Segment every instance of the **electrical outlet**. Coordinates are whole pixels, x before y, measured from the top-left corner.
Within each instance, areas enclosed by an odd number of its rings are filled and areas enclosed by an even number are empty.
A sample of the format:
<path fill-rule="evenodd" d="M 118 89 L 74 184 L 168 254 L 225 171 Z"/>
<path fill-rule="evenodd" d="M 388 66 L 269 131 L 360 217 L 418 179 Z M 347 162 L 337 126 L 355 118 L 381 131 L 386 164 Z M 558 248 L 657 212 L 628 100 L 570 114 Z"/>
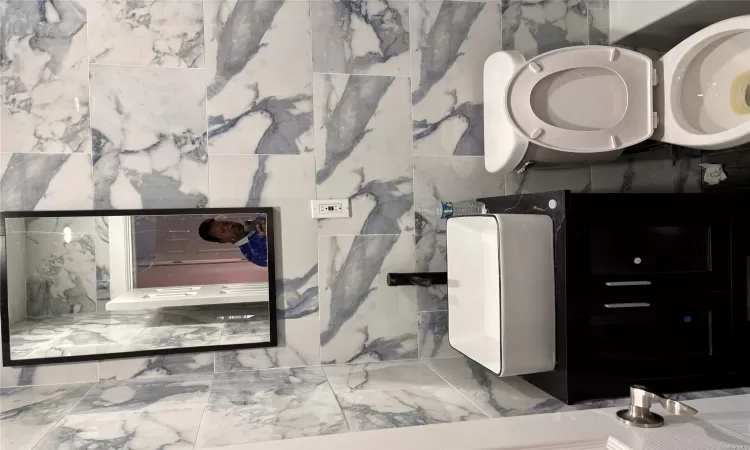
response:
<path fill-rule="evenodd" d="M 350 217 L 350 212 L 349 199 L 328 199 L 324 200 L 311 200 L 312 212 L 312 218 L 346 218 Z"/>

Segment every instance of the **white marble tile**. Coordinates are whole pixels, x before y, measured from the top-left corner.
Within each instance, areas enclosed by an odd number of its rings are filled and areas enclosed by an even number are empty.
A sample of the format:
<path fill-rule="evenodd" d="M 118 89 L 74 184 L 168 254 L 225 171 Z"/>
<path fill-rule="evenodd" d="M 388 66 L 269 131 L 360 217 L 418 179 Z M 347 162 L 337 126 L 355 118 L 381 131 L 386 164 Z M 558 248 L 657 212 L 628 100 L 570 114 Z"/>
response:
<path fill-rule="evenodd" d="M 411 4 L 410 20 L 412 33 L 411 44 L 411 59 L 414 153 L 422 155 L 484 155 L 483 95 L 482 84 L 484 63 L 488 56 L 503 49 L 501 27 L 502 13 L 500 3 L 465 2 L 420 0 Z"/>
<path fill-rule="evenodd" d="M 322 367 L 334 393 L 339 394 L 367 391 L 378 391 L 432 386 L 437 387 L 444 387 L 448 386 L 434 371 L 419 361 L 399 361 L 397 362 L 377 362 L 360 364 L 333 365 Z"/>
<path fill-rule="evenodd" d="M 452 348 L 449 342 L 448 331 L 448 311 L 431 311 L 429 312 L 420 312 L 418 321 L 419 359 L 449 358 L 463 356 Z"/>
<path fill-rule="evenodd" d="M 107 304 L 110 299 L 110 278 L 109 274 L 110 270 L 109 231 L 109 218 L 105 216 L 99 216 L 94 218 L 94 239 L 96 267 L 96 287 L 97 311 L 104 312 Z"/>
<path fill-rule="evenodd" d="M 351 219 L 323 219 L 318 222 L 322 234 L 395 234 L 412 231 L 414 227 L 412 209 L 412 182 L 413 166 L 411 153 L 409 83 L 407 78 L 348 75 L 314 75 L 315 107 L 315 132 L 318 198 L 351 198 Z"/>
<path fill-rule="evenodd" d="M 585 0 L 544 0 L 533 2 L 522 0 L 504 0 L 502 25 L 503 45 L 504 50 L 518 50 L 528 58 L 559 48 L 576 45 L 584 45 L 589 43 L 589 32 L 587 10 Z"/>
<path fill-rule="evenodd" d="M 415 235 L 416 249 L 416 272 L 447 272 L 447 237 L 445 231 L 437 231 L 432 228 L 422 228 L 422 235 Z M 418 311 L 432 311 L 447 310 L 447 285 L 434 285 L 429 287 L 417 287 Z"/>
<path fill-rule="evenodd" d="M 417 358 L 416 314 L 417 308 L 414 287 L 387 287 L 386 276 L 388 272 L 412 272 L 414 268 L 414 237 L 410 234 L 397 235 L 320 237 L 319 241 L 321 296 L 320 326 L 321 360 L 326 363 L 364 362 L 386 360 L 413 359 Z"/>
<path fill-rule="evenodd" d="M 89 125 L 88 64 L 86 52 L 87 33 L 86 12 L 82 2 L 64 0 L 56 2 L 37 3 L 24 0 L 3 1 L 0 13 L 2 20 L 2 46 L 3 62 L 0 72 L 2 80 L 2 107 L 0 125 L 0 151 L 7 153 L 16 152 L 47 152 L 51 153 L 90 152 Z"/>
<path fill-rule="evenodd" d="M 68 155 L 62 154 L 42 154 L 0 153 L 0 189 L 2 193 L 0 200 L 0 209 L 5 210 L 84 210 L 93 208 L 92 172 L 91 158 L 89 154 L 77 153 Z"/>
<path fill-rule="evenodd" d="M 315 199 L 315 161 L 313 156 L 259 155 L 213 155 L 210 161 L 210 199 L 212 207 L 232 207 L 263 206 L 274 207 L 276 270 L 277 296 L 277 308 L 281 318 L 297 318 L 318 314 L 318 283 L 317 230 L 315 220 L 311 218 L 310 201 Z"/>
<path fill-rule="evenodd" d="M 319 321 L 317 317 L 290 320 L 282 320 L 278 321 L 279 342 L 277 347 L 226 351 L 216 353 L 216 372 L 225 372 L 261 369 L 312 366 L 320 364 Z"/>
<path fill-rule="evenodd" d="M 214 373 L 214 355 L 210 353 L 200 353 L 198 354 L 179 354 L 123 359 L 99 361 L 99 380 L 121 380 L 191 374 Z"/>
<path fill-rule="evenodd" d="M 0 441 L 0 447 L 4 449 L 21 450 L 31 450 L 74 406 L 89 390 L 94 384 L 70 384 L 68 385 L 20 387 L 0 389 Z"/>
<path fill-rule="evenodd" d="M 206 207 L 208 190 L 208 170 L 206 146 L 205 81 L 203 70 L 189 70 L 143 67 L 91 65 L 92 125 L 95 186 L 95 206 L 100 209 Z"/>
<path fill-rule="evenodd" d="M 591 182 L 592 192 L 620 192 L 624 193 L 633 192 L 674 192 L 673 167 L 671 159 L 652 160 L 648 159 L 638 159 L 631 157 L 625 160 L 601 165 L 591 165 Z"/>
<path fill-rule="evenodd" d="M 572 168 L 531 168 L 520 175 L 514 172 L 505 176 L 505 189 L 506 195 L 510 195 L 532 193 L 559 190 L 570 190 L 574 192 L 587 192 L 591 190 L 591 167 L 587 166 Z"/>
<path fill-rule="evenodd" d="M 209 153 L 214 154 L 299 154 L 313 151 L 312 77 L 310 47 L 309 4 L 301 2 L 269 0 L 258 1 L 236 0 L 206 0 L 204 4 L 206 17 L 206 77 L 208 84 Z"/>
<path fill-rule="evenodd" d="M 358 1 L 314 0 L 310 5 L 313 36 L 312 42 L 314 71 L 320 73 L 341 73 L 404 76 L 409 76 L 409 2 L 388 0 L 366 0 Z"/>
<path fill-rule="evenodd" d="M 205 406 L 212 383 L 212 375 L 187 375 L 169 377 L 140 379 L 125 381 L 101 381 L 86 394 L 69 414 L 78 415 L 101 414 L 128 411 L 161 411 L 182 408 L 201 408 Z"/>
<path fill-rule="evenodd" d="M 91 63 L 117 65 L 175 67 L 203 67 L 204 39 L 202 2 L 187 0 L 141 0 L 137 1 L 117 0 L 86 0 L 86 7 L 89 16 L 88 39 L 88 53 Z"/>
<path fill-rule="evenodd" d="M 501 378 L 474 362 L 464 357 L 456 358 L 425 360 L 427 364 L 431 367 L 452 386 L 458 390 L 491 417 L 505 417 L 572 410 L 576 408 L 567 405 L 552 397 L 519 377 L 513 377 Z"/>
<path fill-rule="evenodd" d="M 5 387 L 39 385 L 55 385 L 69 383 L 73 383 L 96 382 L 98 375 L 96 362 L 84 362 L 82 363 L 54 364 L 49 364 L 38 366 L 30 366 L 0 367 L 0 386 Z"/>
<path fill-rule="evenodd" d="M 96 271 L 93 235 L 76 233 L 64 237 L 62 233 L 54 232 L 38 232 L 29 230 L 26 234 L 26 265 L 25 276 L 27 287 L 27 316 L 32 317 L 89 312 L 96 312 Z"/>
<path fill-rule="evenodd" d="M 416 233 L 424 235 L 435 230 L 445 232 L 445 220 L 441 220 L 432 213 L 433 208 L 439 206 L 440 201 L 454 201 L 471 200 L 481 197 L 499 196 L 505 194 L 504 177 L 486 172 L 484 166 L 484 157 L 414 157 L 415 169 L 414 188 L 416 219 Z"/>
<path fill-rule="evenodd" d="M 207 448 L 263 441 L 340 433 L 348 431 L 347 424 L 324 375 L 320 368 L 302 368 L 298 369 L 277 369 L 217 375 L 200 429 L 196 448 Z"/>
<path fill-rule="evenodd" d="M 609 9 L 601 8 L 592 8 L 589 0 L 589 5 L 588 13 L 589 25 L 589 45 L 609 45 L 609 40 L 610 20 Z"/>
<path fill-rule="evenodd" d="M 418 387 L 380 391 L 358 391 L 346 394 L 337 394 L 337 398 L 343 410 L 352 431 L 360 431 L 475 420 L 489 418 L 483 412 L 452 387 Z"/>
<path fill-rule="evenodd" d="M 92 414 L 69 415 L 46 436 L 35 448 L 39 450 L 80 449 L 128 449 L 151 450 L 193 450 L 204 408 L 204 407 L 183 408 L 160 411 L 126 411 Z"/>
<path fill-rule="evenodd" d="M 131 351 L 142 350 L 177 348 L 208 346 L 220 344 L 222 327 L 220 324 L 194 324 L 192 325 L 184 325 L 149 327 L 136 337 L 128 347 Z"/>

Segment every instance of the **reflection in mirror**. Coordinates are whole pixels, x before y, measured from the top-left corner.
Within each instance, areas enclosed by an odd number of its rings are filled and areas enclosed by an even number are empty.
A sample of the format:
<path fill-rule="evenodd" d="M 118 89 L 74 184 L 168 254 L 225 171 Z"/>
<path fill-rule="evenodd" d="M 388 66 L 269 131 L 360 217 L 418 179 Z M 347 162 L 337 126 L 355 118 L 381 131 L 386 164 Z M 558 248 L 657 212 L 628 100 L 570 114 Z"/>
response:
<path fill-rule="evenodd" d="M 273 259 L 270 250 L 268 213 L 244 209 L 239 212 L 205 213 L 39 217 L 5 217 L 6 233 L 7 322 L 9 354 L 12 361 L 74 356 L 112 354 L 181 348 L 244 344 L 270 345 L 275 324 L 270 324 L 269 261 Z"/>

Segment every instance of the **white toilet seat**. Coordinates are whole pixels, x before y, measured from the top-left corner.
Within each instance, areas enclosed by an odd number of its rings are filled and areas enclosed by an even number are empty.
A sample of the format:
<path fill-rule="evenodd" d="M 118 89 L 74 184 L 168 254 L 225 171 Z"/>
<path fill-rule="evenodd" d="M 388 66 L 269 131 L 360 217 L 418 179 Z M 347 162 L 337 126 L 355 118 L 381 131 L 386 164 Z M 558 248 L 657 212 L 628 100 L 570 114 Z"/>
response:
<path fill-rule="evenodd" d="M 518 133 L 533 143 L 556 150 L 580 153 L 589 153 L 609 151 L 633 145 L 650 138 L 654 131 L 653 94 L 654 77 L 652 63 L 645 55 L 625 49 L 603 46 L 583 46 L 564 48 L 546 53 L 532 59 L 518 69 L 508 85 L 505 105 L 508 117 Z M 557 127 L 541 119 L 534 111 L 531 99 L 533 90 L 538 83 L 550 75 L 563 71 L 581 68 L 601 68 L 610 70 L 619 76 L 625 86 L 627 98 L 622 117 L 615 125 L 605 129 L 579 130 Z M 581 96 L 588 95 L 582 83 Z"/>

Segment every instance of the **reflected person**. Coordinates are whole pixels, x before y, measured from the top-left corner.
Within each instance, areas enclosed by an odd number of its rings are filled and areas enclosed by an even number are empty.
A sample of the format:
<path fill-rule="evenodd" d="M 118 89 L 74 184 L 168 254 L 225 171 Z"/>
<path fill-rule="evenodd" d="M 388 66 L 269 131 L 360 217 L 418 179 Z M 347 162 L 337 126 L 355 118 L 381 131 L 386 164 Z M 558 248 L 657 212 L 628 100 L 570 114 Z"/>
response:
<path fill-rule="evenodd" d="M 267 267 L 267 231 L 265 218 L 258 216 L 255 220 L 242 223 L 234 221 L 218 219 L 208 219 L 202 222 L 199 227 L 199 235 L 205 241 L 221 243 L 231 243 L 238 247 L 246 259 L 253 264 L 263 267 Z"/>

